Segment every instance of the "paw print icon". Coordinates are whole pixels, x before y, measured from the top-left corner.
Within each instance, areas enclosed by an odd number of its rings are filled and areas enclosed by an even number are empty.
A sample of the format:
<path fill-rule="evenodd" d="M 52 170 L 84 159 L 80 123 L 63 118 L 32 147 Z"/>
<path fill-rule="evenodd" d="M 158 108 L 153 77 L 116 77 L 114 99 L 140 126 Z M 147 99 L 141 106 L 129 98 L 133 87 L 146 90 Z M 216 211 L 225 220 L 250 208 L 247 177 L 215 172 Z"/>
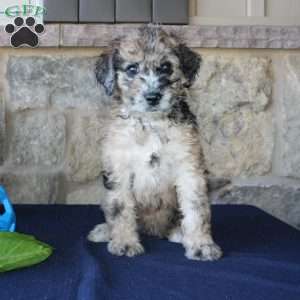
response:
<path fill-rule="evenodd" d="M 36 20 L 32 17 L 29 17 L 25 19 L 21 17 L 14 18 L 14 24 L 6 24 L 5 31 L 9 34 L 11 34 L 10 40 L 11 42 L 11 47 L 18 48 L 22 46 L 26 46 L 34 48 L 39 45 L 39 35 L 43 34 L 45 30 L 44 25 L 40 24 L 36 24 Z"/>

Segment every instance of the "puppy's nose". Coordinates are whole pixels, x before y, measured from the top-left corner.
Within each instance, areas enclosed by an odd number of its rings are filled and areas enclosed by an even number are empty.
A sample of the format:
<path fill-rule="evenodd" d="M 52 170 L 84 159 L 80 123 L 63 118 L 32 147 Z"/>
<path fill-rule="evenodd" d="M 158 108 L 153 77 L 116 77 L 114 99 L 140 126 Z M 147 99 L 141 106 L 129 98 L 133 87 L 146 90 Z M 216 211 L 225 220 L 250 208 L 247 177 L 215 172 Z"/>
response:
<path fill-rule="evenodd" d="M 145 95 L 145 97 L 149 105 L 154 106 L 158 105 L 162 97 L 163 96 L 159 93 L 155 93 L 155 92 L 153 93 L 149 93 Z"/>

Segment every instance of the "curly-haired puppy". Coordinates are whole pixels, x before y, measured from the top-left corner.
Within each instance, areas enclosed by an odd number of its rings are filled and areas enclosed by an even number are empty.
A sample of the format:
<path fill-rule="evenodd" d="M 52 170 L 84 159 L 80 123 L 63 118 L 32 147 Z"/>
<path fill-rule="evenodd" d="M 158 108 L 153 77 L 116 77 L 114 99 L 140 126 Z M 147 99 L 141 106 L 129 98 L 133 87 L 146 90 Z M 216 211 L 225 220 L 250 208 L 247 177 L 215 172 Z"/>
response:
<path fill-rule="evenodd" d="M 107 190 L 107 196 L 101 204 L 107 223 L 98 225 L 89 233 L 88 240 L 95 242 L 108 242 L 108 252 L 117 255 L 135 256 L 144 252 L 139 236 L 140 232 L 161 237 L 167 237 L 170 241 L 182 243 L 186 251 L 186 258 L 198 260 L 215 260 L 221 257 L 221 250 L 213 241 L 211 233 L 211 215 L 200 145 L 196 118 L 190 111 L 188 103 L 188 89 L 192 84 L 200 67 L 201 58 L 183 44 L 174 36 L 168 34 L 156 26 L 147 26 L 139 31 L 135 36 L 129 36 L 115 41 L 106 53 L 102 54 L 96 66 L 96 78 L 111 98 L 111 115 L 105 132 L 102 159 L 104 169 L 103 182 Z"/>

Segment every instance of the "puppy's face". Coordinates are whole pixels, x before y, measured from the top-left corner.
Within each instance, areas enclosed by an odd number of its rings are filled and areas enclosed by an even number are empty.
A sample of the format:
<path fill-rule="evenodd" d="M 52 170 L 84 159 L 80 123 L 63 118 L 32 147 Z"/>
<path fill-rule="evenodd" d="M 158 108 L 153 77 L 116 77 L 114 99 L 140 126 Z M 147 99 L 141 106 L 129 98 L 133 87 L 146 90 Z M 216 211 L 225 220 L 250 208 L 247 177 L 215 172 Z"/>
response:
<path fill-rule="evenodd" d="M 120 92 L 123 103 L 133 111 L 145 112 L 158 111 L 164 111 L 169 110 L 172 105 L 179 88 L 182 73 L 180 69 L 180 63 L 178 58 L 173 51 L 162 42 L 157 42 L 156 47 L 153 51 L 146 51 L 138 41 L 132 48 L 128 45 L 124 47 L 121 42 L 119 54 L 120 63 L 117 69 L 117 86 Z"/>
<path fill-rule="evenodd" d="M 134 37 L 122 39 L 115 43 L 111 49 L 100 57 L 96 67 L 96 75 L 98 80 L 105 88 L 107 94 L 115 96 L 129 111 L 134 112 L 157 112 L 155 111 L 167 112 L 171 110 L 172 106 L 184 96 L 184 90 L 193 83 L 200 65 L 201 58 L 184 45 L 179 43 L 176 38 L 167 34 L 157 27 L 147 27 L 140 31 L 138 35 Z"/>

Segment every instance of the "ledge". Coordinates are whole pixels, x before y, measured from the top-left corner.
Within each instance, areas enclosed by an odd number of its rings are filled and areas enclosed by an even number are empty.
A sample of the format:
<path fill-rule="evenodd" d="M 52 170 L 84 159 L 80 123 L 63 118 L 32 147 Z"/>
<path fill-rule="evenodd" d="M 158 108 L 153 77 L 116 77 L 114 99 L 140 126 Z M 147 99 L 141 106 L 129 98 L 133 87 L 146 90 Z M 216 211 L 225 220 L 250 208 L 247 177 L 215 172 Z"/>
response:
<path fill-rule="evenodd" d="M 300 49 L 300 26 L 279 26 L 257 25 L 232 25 L 224 26 L 202 25 L 187 25 L 183 26 L 169 25 L 164 25 L 163 28 L 167 31 L 178 32 L 189 47 L 210 48 L 224 48 L 269 49 Z M 143 25 L 131 24 L 50 24 L 46 26 L 46 32 L 40 37 L 40 47 L 106 47 L 110 41 L 118 36 L 127 35 L 136 30 Z M 0 47 L 10 47 L 9 35 L 4 31 L 4 27 L 0 25 Z"/>

